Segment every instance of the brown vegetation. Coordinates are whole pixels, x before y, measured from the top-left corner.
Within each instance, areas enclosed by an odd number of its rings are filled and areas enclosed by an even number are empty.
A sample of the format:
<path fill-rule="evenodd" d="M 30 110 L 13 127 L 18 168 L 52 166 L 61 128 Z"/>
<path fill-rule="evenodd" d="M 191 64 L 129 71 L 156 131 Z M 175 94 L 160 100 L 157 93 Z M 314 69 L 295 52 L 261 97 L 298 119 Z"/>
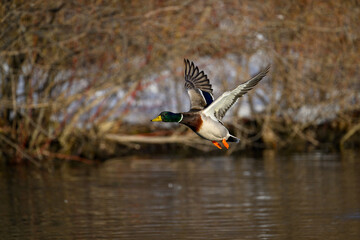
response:
<path fill-rule="evenodd" d="M 90 152 L 93 148 L 103 149 L 99 144 L 103 141 L 107 144 L 112 135 L 118 133 L 129 134 L 129 129 L 124 127 L 123 118 L 132 111 L 131 101 L 140 101 L 142 91 L 150 84 L 157 84 L 165 80 L 160 77 L 150 81 L 143 80 L 151 75 L 166 69 L 174 74 L 177 81 L 181 81 L 183 58 L 197 59 L 204 56 L 213 59 L 225 59 L 230 54 L 236 57 L 231 60 L 241 80 L 249 77 L 247 65 L 254 55 L 259 54 L 267 61 L 273 63 L 269 81 L 258 86 L 270 97 L 266 98 L 252 91 L 248 97 L 256 127 L 246 129 L 236 113 L 231 116 L 236 135 L 243 136 L 245 144 L 260 140 L 268 147 L 284 147 L 298 137 L 315 146 L 322 140 L 318 138 L 316 127 L 321 119 L 331 119 L 329 126 L 338 130 L 343 137 L 342 144 L 359 132 L 360 90 L 359 72 L 360 48 L 359 27 L 360 5 L 358 1 L 252 1 L 154 1 L 31 1 L 19 0 L 14 1 L 2 1 L 0 8 L 0 137 L 1 157 L 13 162 L 21 162 L 24 158 L 38 165 L 44 160 L 52 157 L 84 161 L 78 156 L 97 157 Z M 299 116 L 306 106 L 317 108 L 316 114 L 305 121 L 299 121 Z M 253 105 L 254 100 L 262 101 L 266 108 L 262 113 L 255 112 Z M 174 134 L 183 135 L 185 129 L 179 128 Z M 117 100 L 115 105 L 106 104 L 113 99 Z M 224 80 L 223 89 L 231 87 Z M 241 101 L 233 108 L 240 108 Z M 118 96 L 120 89 L 124 94 Z"/>

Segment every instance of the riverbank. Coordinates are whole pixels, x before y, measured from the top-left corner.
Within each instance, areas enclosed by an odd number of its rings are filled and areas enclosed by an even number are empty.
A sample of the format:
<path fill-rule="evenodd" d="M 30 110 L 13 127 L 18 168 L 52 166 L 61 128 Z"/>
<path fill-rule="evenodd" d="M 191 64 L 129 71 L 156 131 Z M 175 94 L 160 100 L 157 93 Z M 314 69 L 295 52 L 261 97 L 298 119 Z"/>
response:
<path fill-rule="evenodd" d="M 300 152 L 317 150 L 328 151 L 343 151 L 347 149 L 359 149 L 360 143 L 360 123 L 356 123 L 358 115 L 352 114 L 354 118 L 350 118 L 345 121 L 337 119 L 316 125 L 310 124 L 290 123 L 283 119 L 277 118 L 276 121 L 267 119 L 263 120 L 247 119 L 243 118 L 233 122 L 225 124 L 233 134 L 242 140 L 237 144 L 230 143 L 230 150 L 218 149 L 209 141 L 203 140 L 186 127 L 181 125 L 172 126 L 159 124 L 139 125 L 111 122 L 105 130 L 99 127 L 90 129 L 75 128 L 68 135 L 57 138 L 44 138 L 38 142 L 38 146 L 32 148 L 29 144 L 29 138 L 23 139 L 13 138 L 7 134 L 4 127 L 0 133 L 1 143 L 1 150 L 0 159 L 9 164 L 19 164 L 28 162 L 40 167 L 47 161 L 54 159 L 69 161 L 77 161 L 85 163 L 91 163 L 98 161 L 103 161 L 112 158 L 136 155 L 142 156 L 155 154 L 160 155 L 169 153 L 186 157 L 200 154 L 204 156 L 243 154 L 245 152 L 255 152 L 267 149 L 272 149 L 277 151 L 288 152 L 296 151 Z"/>
<path fill-rule="evenodd" d="M 79 149 L 79 144 L 74 144 L 71 149 L 72 153 L 80 152 L 80 156 L 91 159 L 105 160 L 109 158 L 132 155 L 167 154 L 169 153 L 187 156 L 199 154 L 204 155 L 242 154 L 243 152 L 256 151 L 268 149 L 283 151 L 311 151 L 315 150 L 332 151 L 342 151 L 348 149 L 358 149 L 360 145 L 360 134 L 358 134 L 357 125 L 349 127 L 336 121 L 329 122 L 313 126 L 306 127 L 296 132 L 289 129 L 285 131 L 281 128 L 271 129 L 254 121 L 243 119 L 236 126 L 233 124 L 226 124 L 231 132 L 242 139 L 238 144 L 230 144 L 230 150 L 223 149 L 219 150 L 210 142 L 202 139 L 196 135 L 190 130 L 183 126 L 177 126 L 172 130 L 151 126 L 133 126 L 129 125 L 123 126 L 124 129 L 131 130 L 132 134 L 126 134 L 125 132 L 113 133 L 109 133 L 102 135 L 90 136 L 85 132 L 79 132 L 73 135 L 73 143 L 83 143 Z M 242 128 L 248 130 L 247 134 L 237 128 L 241 123 Z"/>

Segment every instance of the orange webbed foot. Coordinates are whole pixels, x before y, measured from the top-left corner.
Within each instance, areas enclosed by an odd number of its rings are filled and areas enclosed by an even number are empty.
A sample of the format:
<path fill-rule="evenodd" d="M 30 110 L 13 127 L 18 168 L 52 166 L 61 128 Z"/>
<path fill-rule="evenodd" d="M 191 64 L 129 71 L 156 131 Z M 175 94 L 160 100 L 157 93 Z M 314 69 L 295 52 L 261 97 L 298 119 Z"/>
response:
<path fill-rule="evenodd" d="M 223 145 L 228 149 L 229 149 L 229 144 L 227 143 L 225 137 L 222 141 Z"/>
<path fill-rule="evenodd" d="M 211 142 L 217 147 L 217 148 L 222 149 L 222 148 L 218 142 L 214 141 Z"/>

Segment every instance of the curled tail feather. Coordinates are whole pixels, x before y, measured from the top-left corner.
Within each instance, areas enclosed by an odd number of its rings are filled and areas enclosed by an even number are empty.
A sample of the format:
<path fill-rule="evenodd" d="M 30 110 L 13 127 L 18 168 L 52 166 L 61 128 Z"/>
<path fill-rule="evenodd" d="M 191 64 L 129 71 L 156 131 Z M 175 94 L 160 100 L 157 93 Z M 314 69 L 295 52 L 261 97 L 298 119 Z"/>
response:
<path fill-rule="evenodd" d="M 228 139 L 226 140 L 229 142 L 234 142 L 238 143 L 240 140 L 234 136 L 230 135 Z"/>

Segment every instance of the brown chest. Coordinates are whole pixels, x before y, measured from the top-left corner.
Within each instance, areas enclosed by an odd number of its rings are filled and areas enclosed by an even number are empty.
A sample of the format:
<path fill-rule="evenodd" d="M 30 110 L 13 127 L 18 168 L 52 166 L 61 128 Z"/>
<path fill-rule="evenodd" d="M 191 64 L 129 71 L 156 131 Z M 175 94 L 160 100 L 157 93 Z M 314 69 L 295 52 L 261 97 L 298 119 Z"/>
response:
<path fill-rule="evenodd" d="M 193 131 L 198 132 L 200 129 L 203 123 L 202 119 L 201 118 L 200 114 L 189 113 L 185 113 L 184 112 L 182 121 L 179 123 L 181 123 L 187 126 L 193 130 Z"/>

